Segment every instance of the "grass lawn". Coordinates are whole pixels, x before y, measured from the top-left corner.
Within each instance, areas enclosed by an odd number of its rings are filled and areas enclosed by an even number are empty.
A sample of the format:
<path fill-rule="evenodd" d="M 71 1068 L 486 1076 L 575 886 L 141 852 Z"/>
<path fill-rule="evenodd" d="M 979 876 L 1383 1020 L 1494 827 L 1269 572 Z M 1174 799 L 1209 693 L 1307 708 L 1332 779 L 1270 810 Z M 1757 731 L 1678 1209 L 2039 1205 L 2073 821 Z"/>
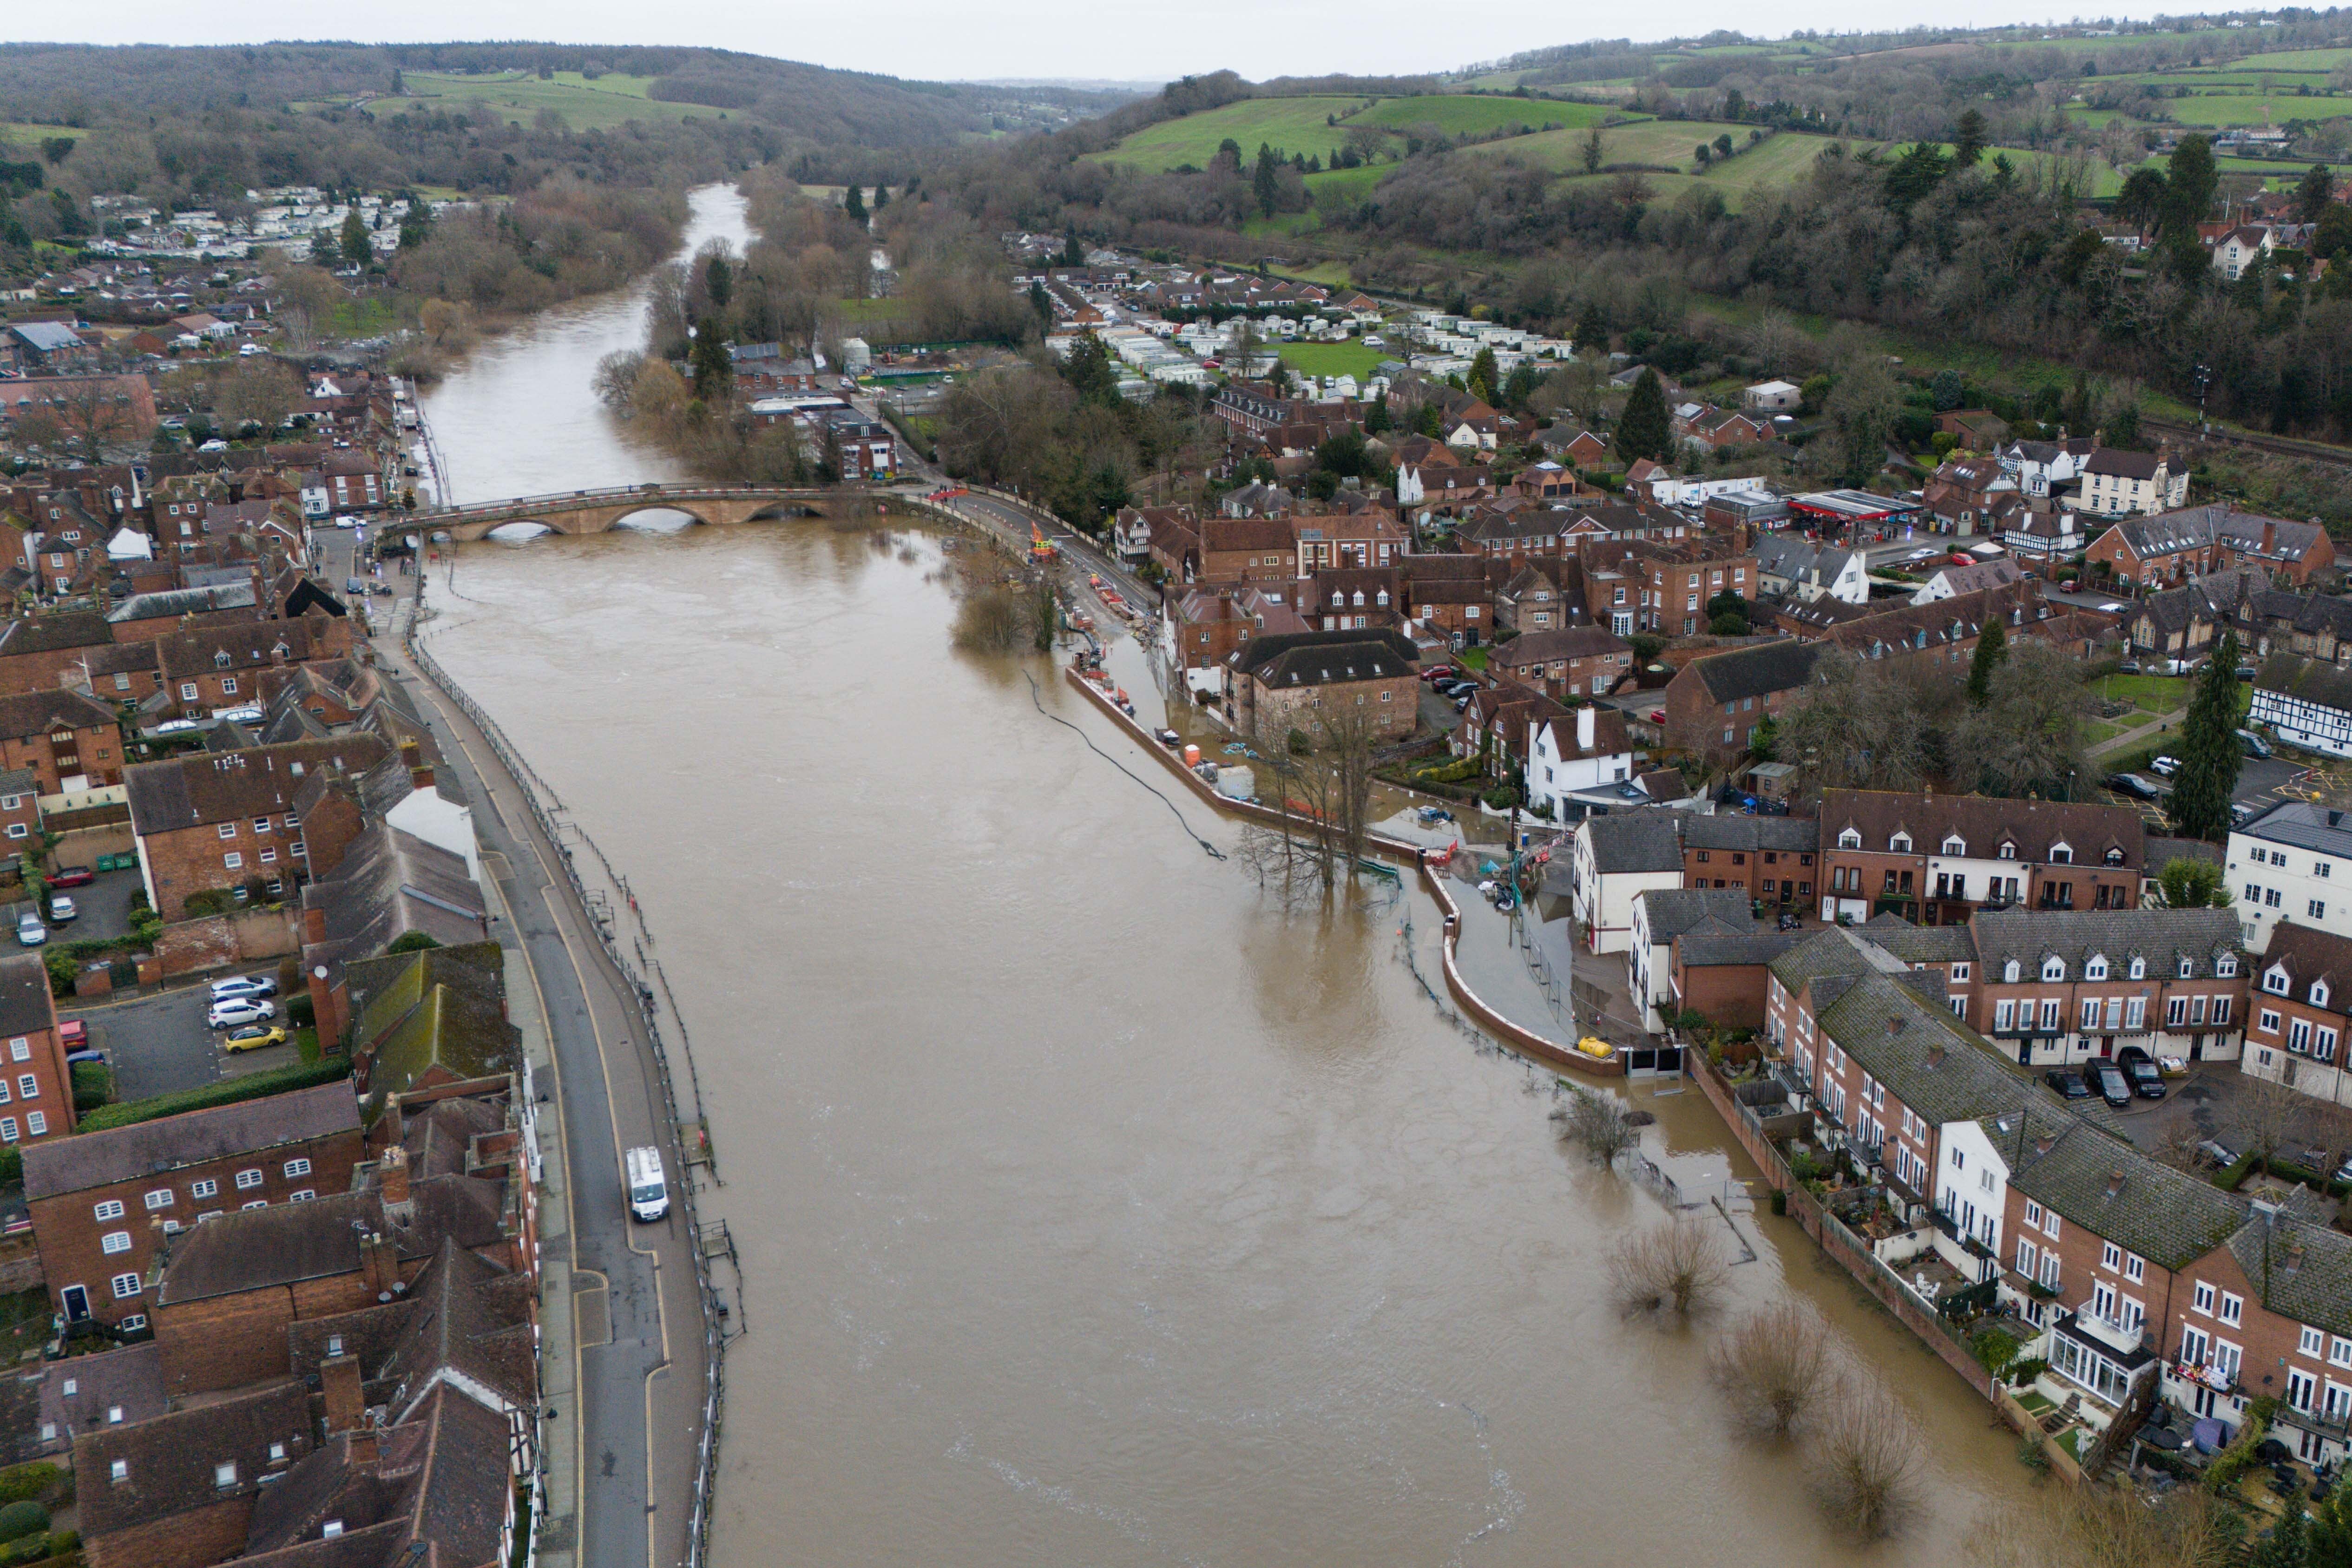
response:
<path fill-rule="evenodd" d="M 1369 164 L 1351 169 L 1327 170 L 1307 175 L 1304 182 L 1319 208 L 1333 204 L 1351 204 L 1366 198 L 1394 165 Z"/>
<path fill-rule="evenodd" d="M 1603 163 L 1646 163 L 1685 169 L 1695 168 L 1695 146 L 1728 131 L 1736 143 L 1746 144 L 1749 126 L 1693 120 L 1648 120 L 1603 130 Z M 1472 150 L 1484 155 L 1514 155 L 1534 167 L 1552 169 L 1564 173 L 1582 172 L 1586 130 L 1545 132 L 1482 145 Z M 1826 140 L 1815 140 L 1815 152 Z"/>
<path fill-rule="evenodd" d="M 0 144 L 19 145 L 30 148 L 46 139 L 57 136 L 71 137 L 79 142 L 89 138 L 89 131 L 62 126 L 0 120 Z"/>
<path fill-rule="evenodd" d="M 1483 672 L 1488 665 L 1489 650 L 1484 646 L 1465 650 L 1455 657 L 1454 662 L 1466 668 Z"/>
<path fill-rule="evenodd" d="M 1244 99 L 1144 128 L 1100 153 L 1088 155 L 1098 161 L 1135 164 L 1153 172 L 1184 166 L 1208 168 L 1223 140 L 1230 138 L 1241 147 L 1244 165 L 1253 161 L 1259 146 L 1267 143 L 1286 155 L 1295 152 L 1328 158 L 1345 141 L 1346 129 L 1325 123 L 1328 117 L 1349 114 L 1365 104 L 1362 98 L 1336 96 Z"/>
<path fill-rule="evenodd" d="M 541 109 L 553 109 L 576 131 L 615 128 L 631 120 L 678 120 L 689 115 L 707 120 L 726 112 L 701 105 L 664 103 L 647 99 L 644 90 L 651 78 L 606 76 L 591 84 L 575 73 L 559 72 L 552 81 L 522 75 L 440 75 L 409 71 L 403 76 L 407 97 L 420 100 L 425 109 L 458 103 L 485 104 L 528 127 Z M 390 113 L 400 99 L 376 105 L 378 113 Z"/>
<path fill-rule="evenodd" d="M 338 336 L 349 338 L 373 337 L 390 332 L 398 323 L 398 317 L 389 298 L 382 293 L 369 293 L 355 298 L 338 299 L 331 312 L 331 331 Z"/>
<path fill-rule="evenodd" d="M 295 1030 L 294 1039 L 299 1061 L 306 1063 L 314 1063 L 321 1060 L 321 1050 L 317 1029 L 305 1027 Z"/>
<path fill-rule="evenodd" d="M 1276 267 L 1272 269 L 1280 276 L 1334 287 L 1343 287 L 1349 285 L 1351 277 L 1348 265 L 1344 261 L 1328 260 L 1308 267 Z"/>
<path fill-rule="evenodd" d="M 1352 341 L 1344 343 L 1284 343 L 1276 350 L 1282 361 L 1298 372 L 1320 377 L 1345 374 L 1355 375 L 1360 381 L 1372 373 L 1381 361 L 1391 356 Z"/>
<path fill-rule="evenodd" d="M 2352 99 L 2332 96 L 2305 98 L 2283 92 L 2266 98 L 2257 93 L 2189 97 L 2168 100 L 2166 107 L 2179 124 L 2194 127 L 2252 126 L 2290 119 L 2323 120 L 2352 112 Z"/>
<path fill-rule="evenodd" d="M 2081 1439 L 2084 1428 L 2078 1426 L 2069 1428 L 2059 1437 L 2058 1443 L 2073 1458 L 2079 1463 L 2081 1459 Z"/>

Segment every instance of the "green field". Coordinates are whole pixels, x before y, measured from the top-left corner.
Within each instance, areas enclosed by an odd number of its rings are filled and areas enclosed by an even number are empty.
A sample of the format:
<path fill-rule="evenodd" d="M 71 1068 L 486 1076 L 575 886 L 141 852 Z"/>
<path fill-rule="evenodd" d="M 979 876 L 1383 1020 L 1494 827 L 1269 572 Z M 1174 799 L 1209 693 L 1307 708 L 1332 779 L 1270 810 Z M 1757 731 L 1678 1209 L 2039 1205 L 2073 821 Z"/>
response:
<path fill-rule="evenodd" d="M 79 141 L 86 138 L 89 132 L 68 127 L 0 120 L 0 143 L 11 145 L 30 147 L 47 138 L 61 135 L 73 137 Z"/>
<path fill-rule="evenodd" d="M 1727 132 L 1738 145 L 1746 145 L 1750 127 L 1695 120 L 1650 120 L 1602 130 L 1604 163 L 1643 163 L 1685 168 L 1695 167 L 1695 145 Z M 1484 155 L 1513 155 L 1533 167 L 1551 169 L 1562 172 L 1581 172 L 1588 130 L 1545 132 L 1478 146 L 1472 150 Z"/>
<path fill-rule="evenodd" d="M 698 105 L 664 103 L 648 99 L 645 92 L 653 78 L 606 75 L 591 83 L 576 73 L 558 72 L 552 81 L 522 75 L 460 76 L 407 72 L 403 78 L 407 97 L 425 108 L 483 104 L 527 126 L 541 109 L 555 110 L 573 130 L 614 129 L 632 120 L 677 120 L 689 116 L 708 118 L 725 112 Z M 378 100 L 377 113 L 393 112 L 402 99 Z"/>
<path fill-rule="evenodd" d="M 1319 209 L 1336 203 L 1355 203 L 1366 198 L 1383 177 L 1392 170 L 1393 165 L 1366 165 L 1352 169 L 1328 170 L 1307 175 L 1304 181 Z"/>
<path fill-rule="evenodd" d="M 1483 134 L 1520 125 L 1536 131 L 1547 126 L 1578 129 L 1598 124 L 1616 112 L 1601 105 L 1465 95 L 1427 95 L 1381 100 L 1370 109 L 1342 120 L 1341 130 L 1357 125 L 1372 125 L 1402 131 L 1434 124 L 1445 135 Z"/>
<path fill-rule="evenodd" d="M 1361 379 L 1370 375 L 1384 358 L 1393 357 L 1352 341 L 1342 343 L 1281 343 L 1276 351 L 1283 361 L 1297 371 L 1320 377 L 1347 374 Z"/>
<path fill-rule="evenodd" d="M 1147 127 L 1093 157 L 1100 161 L 1137 165 L 1153 172 L 1188 165 L 1205 169 L 1213 162 L 1223 141 L 1232 139 L 1242 148 L 1244 163 L 1254 158 L 1260 144 L 1270 145 L 1286 155 L 1294 152 L 1328 158 L 1345 141 L 1347 130 L 1326 124 L 1327 117 L 1350 112 L 1364 104 L 1361 98 L 1309 97 L 1246 99 Z"/>

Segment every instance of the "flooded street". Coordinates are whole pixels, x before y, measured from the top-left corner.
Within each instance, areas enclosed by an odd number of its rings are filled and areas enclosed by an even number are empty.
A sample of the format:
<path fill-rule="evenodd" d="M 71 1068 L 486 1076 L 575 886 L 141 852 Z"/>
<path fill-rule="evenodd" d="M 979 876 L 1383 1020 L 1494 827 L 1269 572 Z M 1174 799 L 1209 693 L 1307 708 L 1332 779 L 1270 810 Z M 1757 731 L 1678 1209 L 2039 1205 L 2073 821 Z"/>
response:
<path fill-rule="evenodd" d="M 1211 860 L 1160 800 L 1037 712 L 1040 702 L 1131 763 L 1125 741 L 1041 662 L 973 660 L 951 651 L 939 540 L 790 523 L 465 547 L 452 592 L 436 574 L 429 646 L 509 734 L 633 882 L 688 1018 L 725 1186 L 702 1200 L 742 1248 L 747 1335 L 731 1348 L 714 1551 L 721 1568 L 793 1564 L 1234 1565 L 1664 1563 L 1751 1568 L 1971 1562 L 1966 1528 L 1979 1508 L 2024 1497 L 2027 1477 L 1980 1402 L 1781 1220 L 1696 1211 L 1757 1256 L 1732 1270 L 1732 1312 L 1791 1288 L 1820 1303 L 1917 1416 L 1935 1457 L 1921 1517 L 1894 1543 L 1854 1552 L 1819 1522 L 1798 1457 L 1736 1437 L 1704 1368 L 1722 1313 L 1685 1333 L 1622 1319 L 1604 1297 L 1612 1239 L 1668 1212 L 1649 1190 L 1594 1169 L 1554 1135 L 1549 1075 L 1475 1045 L 1437 1010 L 1403 960 L 1409 918 L 1424 973 L 1434 975 L 1434 908 L 1418 894 L 1297 916 L 1270 906 L 1234 862 Z M 670 470 L 615 439 L 584 387 L 596 359 L 635 340 L 637 306 L 619 299 L 576 307 L 488 350 L 426 402 L 460 499 L 643 480 Z M 1654 1098 L 1644 1146 L 1702 1199 L 1750 1173 L 1697 1092 Z M 691 244 L 741 219 L 702 193 Z M 1185 799 L 1190 829 L 1230 849 L 1233 831 Z"/>

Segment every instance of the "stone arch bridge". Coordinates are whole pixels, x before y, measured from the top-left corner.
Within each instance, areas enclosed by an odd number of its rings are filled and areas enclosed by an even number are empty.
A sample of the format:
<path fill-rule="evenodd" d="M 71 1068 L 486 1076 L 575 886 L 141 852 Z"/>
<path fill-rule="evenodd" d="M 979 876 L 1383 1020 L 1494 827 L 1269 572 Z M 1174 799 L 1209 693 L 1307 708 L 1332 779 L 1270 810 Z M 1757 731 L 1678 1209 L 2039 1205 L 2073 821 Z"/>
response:
<path fill-rule="evenodd" d="M 707 525 L 734 525 L 757 519 L 831 517 L 846 505 L 867 504 L 887 512 L 893 505 L 912 512 L 910 498 L 854 487 L 727 486 L 652 484 L 530 497 L 408 516 L 395 515 L 386 527 L 415 526 L 463 541 L 479 540 L 495 528 L 509 523 L 537 523 L 564 536 L 604 533 L 642 511 L 677 511 Z"/>

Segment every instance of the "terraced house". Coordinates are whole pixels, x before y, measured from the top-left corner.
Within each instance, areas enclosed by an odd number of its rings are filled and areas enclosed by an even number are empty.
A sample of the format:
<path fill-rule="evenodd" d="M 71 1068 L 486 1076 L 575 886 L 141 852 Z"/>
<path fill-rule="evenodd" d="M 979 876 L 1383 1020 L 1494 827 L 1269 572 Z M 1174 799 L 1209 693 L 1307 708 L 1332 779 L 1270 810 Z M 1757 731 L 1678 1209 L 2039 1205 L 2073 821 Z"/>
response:
<path fill-rule="evenodd" d="M 2235 1061 L 2247 1023 L 2246 964 L 2239 949 L 2237 917 L 2228 909 L 2147 909 L 2069 914 L 2022 910 L 1980 911 L 1969 924 L 1977 967 L 1968 1010 L 1971 1024 L 2027 1067 L 2076 1062 L 2136 1046 L 2157 1057 Z"/>
<path fill-rule="evenodd" d="M 1824 791 L 1820 805 L 1822 918 L 1864 921 L 1884 909 L 1927 924 L 1964 924 L 1979 908 L 2127 909 L 2137 906 L 2146 857 L 2147 826 L 2137 811 L 2125 807 L 1926 793 L 1833 789 Z"/>

